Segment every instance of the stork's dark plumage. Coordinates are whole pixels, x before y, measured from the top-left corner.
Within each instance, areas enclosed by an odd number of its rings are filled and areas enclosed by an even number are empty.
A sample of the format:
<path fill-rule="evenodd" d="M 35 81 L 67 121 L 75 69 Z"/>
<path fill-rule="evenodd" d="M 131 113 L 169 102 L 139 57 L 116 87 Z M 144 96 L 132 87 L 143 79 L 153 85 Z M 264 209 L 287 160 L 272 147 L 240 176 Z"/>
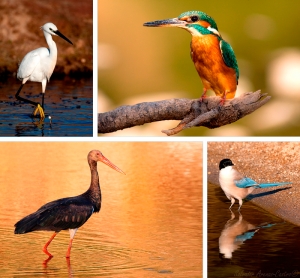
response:
<path fill-rule="evenodd" d="M 78 228 L 82 226 L 90 217 L 95 212 L 99 212 L 101 207 L 101 193 L 97 168 L 97 162 L 101 161 L 115 170 L 121 173 L 125 174 L 123 171 L 106 159 L 100 151 L 96 150 L 91 150 L 88 155 L 88 161 L 91 172 L 91 183 L 89 189 L 84 193 L 78 196 L 59 199 L 48 203 L 44 205 L 35 212 L 23 218 L 15 224 L 15 234 L 22 234 L 34 231 L 54 231 L 54 233 L 44 247 L 43 250 L 48 256 L 53 257 L 46 249 L 58 232 L 69 229 L 70 235 L 70 241 L 66 256 L 66 257 L 70 257 L 70 253 L 73 239 Z"/>

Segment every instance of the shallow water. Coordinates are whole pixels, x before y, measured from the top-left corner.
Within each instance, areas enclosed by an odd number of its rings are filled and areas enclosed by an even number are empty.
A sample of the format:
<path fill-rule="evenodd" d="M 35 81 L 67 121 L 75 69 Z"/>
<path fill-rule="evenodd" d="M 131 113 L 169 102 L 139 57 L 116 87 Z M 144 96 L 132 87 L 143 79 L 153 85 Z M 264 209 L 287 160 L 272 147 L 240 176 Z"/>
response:
<path fill-rule="evenodd" d="M 32 118 L 33 106 L 15 99 L 15 94 L 19 88 L 21 82 L 15 79 L 11 79 L 5 83 L 0 84 L 1 95 L 0 100 L 0 136 L 45 136 L 49 137 L 76 136 L 84 137 L 93 135 L 93 126 L 92 122 L 93 118 L 93 94 L 92 79 L 71 80 L 67 78 L 63 80 L 52 80 L 47 84 L 44 103 L 46 118 L 42 123 L 39 118 Z M 36 102 L 42 102 L 41 87 L 41 83 L 27 81 L 19 95 Z M 49 116 L 51 116 L 51 123 L 49 117 Z"/>
<path fill-rule="evenodd" d="M 257 207 L 250 202 L 244 202 L 240 215 L 237 211 L 238 207 L 237 203 L 233 208 L 232 215 L 228 209 L 230 204 L 219 186 L 208 184 L 208 277 L 296 277 L 300 276 L 300 256 L 298 239 L 300 231 L 300 227 L 294 225 L 283 221 L 283 220 Z"/>
<path fill-rule="evenodd" d="M 21 143 L 0 143 L 0 166 L 2 170 L 0 177 L 0 277 L 11 276 L 94 277 L 202 277 L 202 144 L 185 142 L 147 143 L 112 143 L 100 142 L 82 143 L 43 142 L 35 143 L 25 142 Z M 69 238 L 68 231 L 61 231 L 52 242 L 48 249 L 54 256 L 50 261 L 44 261 L 48 258 L 42 251 L 42 247 L 50 237 L 51 232 L 35 232 L 22 235 L 14 235 L 14 223 L 47 202 L 63 197 L 79 195 L 89 187 L 90 173 L 86 159 L 87 153 L 92 149 L 100 149 L 107 158 L 124 171 L 127 175 L 122 175 L 101 163 L 98 167 L 102 192 L 102 207 L 100 213 L 95 214 L 78 230 L 74 239 L 70 262 L 65 259 Z"/>

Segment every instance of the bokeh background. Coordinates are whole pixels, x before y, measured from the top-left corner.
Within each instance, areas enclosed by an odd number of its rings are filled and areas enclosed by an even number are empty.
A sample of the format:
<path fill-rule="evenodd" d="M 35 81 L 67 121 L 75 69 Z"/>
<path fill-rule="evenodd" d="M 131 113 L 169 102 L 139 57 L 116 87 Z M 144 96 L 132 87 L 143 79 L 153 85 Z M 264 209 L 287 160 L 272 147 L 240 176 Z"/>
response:
<path fill-rule="evenodd" d="M 215 19 L 222 35 L 233 47 L 237 57 L 241 73 L 237 95 L 251 91 L 260 90 L 272 96 L 271 101 L 257 111 L 236 123 L 213 130 L 205 128 L 194 128 L 183 132 L 178 135 L 233 136 L 275 136 L 300 135 L 299 121 L 300 117 L 299 103 L 300 95 L 300 38 L 297 34 L 297 29 L 300 24 L 299 10 L 300 2 L 296 0 L 270 2 L 257 0 L 249 1 L 230 0 L 226 1 L 195 1 L 149 0 L 140 1 L 130 0 L 125 1 L 119 0 L 108 1 L 100 0 L 98 4 L 98 62 L 99 90 L 98 111 L 102 112 L 111 110 L 121 105 L 131 105 L 146 101 L 155 101 L 174 98 L 198 98 L 202 93 L 202 84 L 190 58 L 190 46 L 191 35 L 182 29 L 174 28 L 149 28 L 143 27 L 143 22 L 176 17 L 184 11 L 195 10 L 204 11 Z M 145 135 L 165 136 L 159 131 L 176 126 L 178 122 L 164 121 L 113 133 L 108 136 Z"/>

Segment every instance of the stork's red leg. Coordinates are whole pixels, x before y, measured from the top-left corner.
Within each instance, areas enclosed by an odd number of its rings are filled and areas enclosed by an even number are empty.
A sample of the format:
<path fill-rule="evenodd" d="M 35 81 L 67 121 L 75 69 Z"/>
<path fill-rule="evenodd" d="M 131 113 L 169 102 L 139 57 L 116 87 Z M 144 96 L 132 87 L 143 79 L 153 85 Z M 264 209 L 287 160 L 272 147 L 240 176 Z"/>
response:
<path fill-rule="evenodd" d="M 49 256 L 49 257 L 53 257 L 51 253 L 48 252 L 47 248 L 57 234 L 56 232 L 55 232 L 48 241 L 43 248 L 43 252 Z"/>
<path fill-rule="evenodd" d="M 73 239 L 70 239 L 69 244 L 66 255 L 66 258 L 70 258 L 70 255 L 72 244 Z"/>
<path fill-rule="evenodd" d="M 75 229 L 69 229 L 70 237 L 69 245 L 67 250 L 66 257 L 66 258 L 70 258 L 71 249 L 72 245 L 72 242 L 77 230 L 79 229 L 77 228 Z"/>

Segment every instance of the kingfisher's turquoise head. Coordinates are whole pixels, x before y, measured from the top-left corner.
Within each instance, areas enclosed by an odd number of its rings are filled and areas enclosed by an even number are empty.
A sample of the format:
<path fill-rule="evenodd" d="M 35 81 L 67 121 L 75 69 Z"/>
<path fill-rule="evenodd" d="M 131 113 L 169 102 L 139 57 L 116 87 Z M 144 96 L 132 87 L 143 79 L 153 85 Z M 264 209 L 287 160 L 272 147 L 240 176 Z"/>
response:
<path fill-rule="evenodd" d="M 155 21 L 149 22 L 144 23 L 144 26 L 151 27 L 177 27 L 182 28 L 188 31 L 193 35 L 199 36 L 209 34 L 214 34 L 220 37 L 217 25 L 213 18 L 203 12 L 199 11 L 189 11 L 181 14 L 176 18 Z"/>

